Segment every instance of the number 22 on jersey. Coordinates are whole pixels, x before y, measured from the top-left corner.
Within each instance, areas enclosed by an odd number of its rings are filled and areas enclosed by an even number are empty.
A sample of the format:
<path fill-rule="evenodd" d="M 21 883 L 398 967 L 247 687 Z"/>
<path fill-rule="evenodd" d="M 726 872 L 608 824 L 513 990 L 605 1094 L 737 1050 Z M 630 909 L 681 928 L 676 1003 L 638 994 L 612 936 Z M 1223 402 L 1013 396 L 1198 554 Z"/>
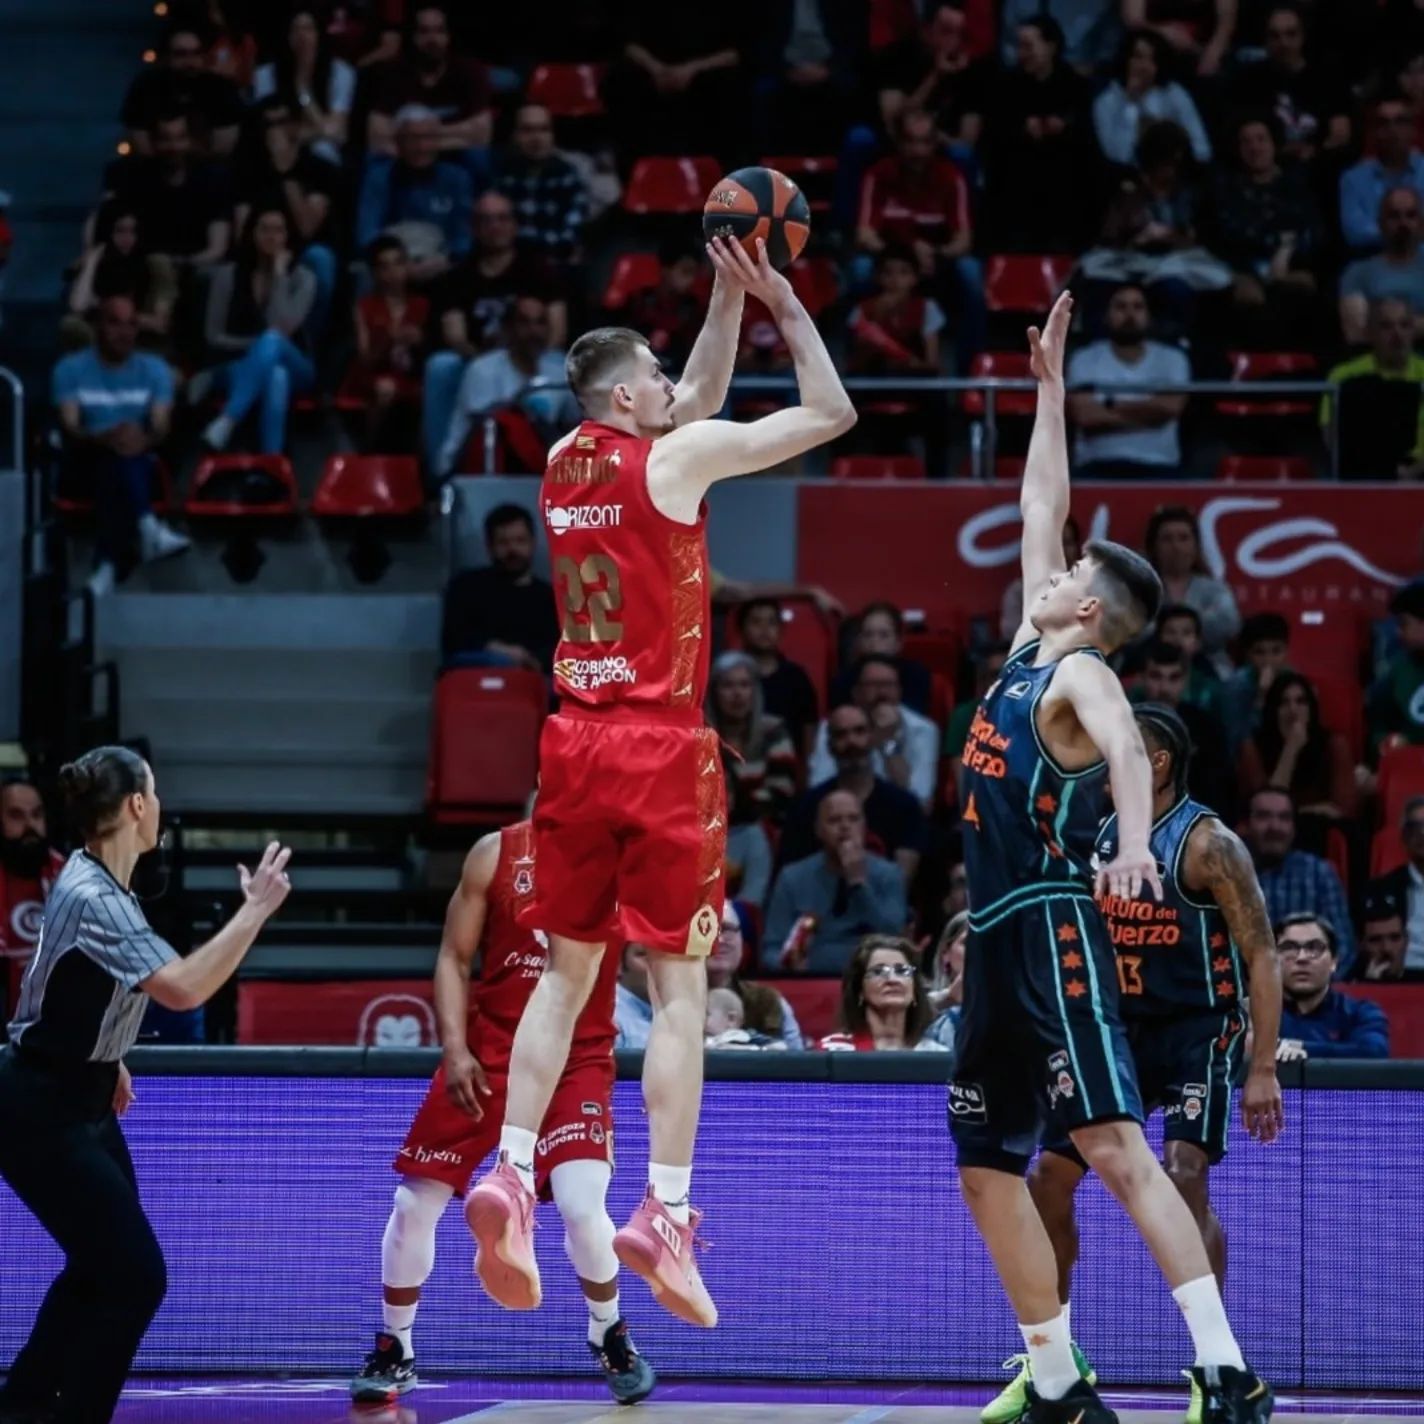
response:
<path fill-rule="evenodd" d="M 564 583 L 566 591 L 565 611 L 562 633 L 563 640 L 580 644 L 615 641 L 623 635 L 623 622 L 615 616 L 622 610 L 621 581 L 617 565 L 608 555 L 593 553 L 579 562 L 567 557 L 557 557 L 554 567 L 555 576 Z"/>

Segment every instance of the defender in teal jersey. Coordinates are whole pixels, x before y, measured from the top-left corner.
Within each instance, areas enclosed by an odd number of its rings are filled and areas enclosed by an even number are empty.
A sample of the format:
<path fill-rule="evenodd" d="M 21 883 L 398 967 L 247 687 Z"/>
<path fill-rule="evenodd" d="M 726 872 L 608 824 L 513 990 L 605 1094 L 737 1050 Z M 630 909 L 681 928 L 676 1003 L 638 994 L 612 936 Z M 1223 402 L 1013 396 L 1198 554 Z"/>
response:
<path fill-rule="evenodd" d="M 1070 506 L 1062 370 L 1072 299 L 1061 296 L 1042 332 L 1028 332 L 1039 401 L 1021 496 L 1025 616 L 1007 665 L 980 705 L 965 747 L 964 835 L 971 918 L 949 1111 L 963 1193 L 1016 1313 L 1029 1357 L 1023 1415 L 1033 1424 L 1115 1424 L 1115 1417 L 1081 1375 L 1059 1293 L 1054 1249 L 1022 1178 L 1046 1125 L 1068 1131 L 1078 1152 L 1120 1200 L 1150 1247 L 1182 1308 L 1197 1351 L 1193 1374 L 1203 1393 L 1208 1424 L 1259 1424 L 1271 1414 L 1272 1392 L 1244 1364 L 1192 1215 L 1146 1144 L 1136 1075 L 1120 1010 L 1115 957 L 1094 894 L 1137 902 L 1146 887 L 1158 902 L 1164 892 L 1150 844 L 1153 796 L 1152 768 L 1128 700 L 1104 658 L 1133 638 L 1156 613 L 1162 587 L 1145 559 L 1119 545 L 1093 541 L 1071 570 L 1064 567 L 1060 537 Z M 1113 857 L 1094 869 L 1093 854 L 1110 784 L 1119 821 Z"/>

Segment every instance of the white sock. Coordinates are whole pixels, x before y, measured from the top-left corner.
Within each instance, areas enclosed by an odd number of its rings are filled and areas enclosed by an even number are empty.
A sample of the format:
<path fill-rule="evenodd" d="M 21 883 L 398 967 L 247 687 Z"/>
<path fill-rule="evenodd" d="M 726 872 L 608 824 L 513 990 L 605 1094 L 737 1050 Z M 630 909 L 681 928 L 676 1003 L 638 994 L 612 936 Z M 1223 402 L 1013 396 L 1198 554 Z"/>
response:
<path fill-rule="evenodd" d="M 413 1358 L 413 1325 L 418 1308 L 416 1303 L 402 1306 L 383 1302 L 383 1318 L 386 1331 L 401 1343 L 404 1359 L 408 1360 Z"/>
<path fill-rule="evenodd" d="M 1196 1351 L 1195 1363 L 1200 1366 L 1232 1367 L 1240 1370 L 1245 1368 L 1244 1360 L 1227 1318 L 1217 1282 L 1211 1274 L 1180 1285 L 1172 1293 L 1182 1311 Z"/>
<path fill-rule="evenodd" d="M 1061 1399 L 1079 1380 L 1079 1373 L 1072 1352 L 1067 1316 L 1061 1313 L 1053 1319 L 1039 1324 L 1019 1325 L 1029 1357 L 1031 1378 L 1034 1389 L 1041 1398 L 1049 1400 Z"/>
<path fill-rule="evenodd" d="M 1062 1309 L 1062 1314 L 1065 1326 L 1069 1333 L 1070 1342 L 1072 1338 L 1071 1317 L 1071 1303 L 1064 1303 Z"/>
<path fill-rule="evenodd" d="M 675 1167 L 651 1162 L 649 1169 L 649 1182 L 654 1195 L 678 1224 L 687 1225 L 690 1219 L 689 1203 L 691 1167 Z"/>
<path fill-rule="evenodd" d="M 619 1294 L 615 1293 L 610 1301 L 597 1301 L 586 1297 L 589 1315 L 588 1340 L 590 1344 L 601 1348 L 603 1344 L 608 1330 L 619 1321 L 621 1313 Z"/>
<path fill-rule="evenodd" d="M 507 1154 L 508 1162 L 518 1175 L 523 1186 L 532 1196 L 535 1192 L 534 1165 L 537 1133 L 505 1124 L 502 1129 L 499 1146 L 500 1151 Z"/>

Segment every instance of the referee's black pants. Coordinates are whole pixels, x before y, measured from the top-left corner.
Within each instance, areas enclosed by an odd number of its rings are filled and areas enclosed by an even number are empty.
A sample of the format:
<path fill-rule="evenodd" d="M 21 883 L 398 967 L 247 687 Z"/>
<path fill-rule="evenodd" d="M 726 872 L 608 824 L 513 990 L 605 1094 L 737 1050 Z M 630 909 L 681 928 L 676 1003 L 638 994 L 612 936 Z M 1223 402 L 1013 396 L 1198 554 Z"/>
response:
<path fill-rule="evenodd" d="M 111 1065 L 41 1066 L 7 1048 L 0 1052 L 0 1174 L 66 1254 L 65 1265 L 41 1304 L 29 1338 L 11 1366 L 0 1406 L 15 1409 L 55 1406 L 58 1424 L 108 1424 L 139 1345 L 166 1292 L 166 1269 L 161 1250 L 141 1205 L 129 1152 L 111 1105 L 118 1071 Z"/>

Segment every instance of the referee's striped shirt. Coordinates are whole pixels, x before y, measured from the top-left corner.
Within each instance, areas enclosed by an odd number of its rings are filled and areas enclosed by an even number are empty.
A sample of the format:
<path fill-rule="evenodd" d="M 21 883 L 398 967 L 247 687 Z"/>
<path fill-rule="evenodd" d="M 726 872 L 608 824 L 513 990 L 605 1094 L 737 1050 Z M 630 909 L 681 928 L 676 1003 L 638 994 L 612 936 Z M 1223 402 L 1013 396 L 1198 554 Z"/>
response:
<path fill-rule="evenodd" d="M 123 887 L 99 860 L 82 849 L 71 855 L 45 902 L 40 939 L 23 979 L 16 1013 L 8 1028 L 11 1043 L 61 1062 L 113 1062 L 125 1056 L 136 1040 L 149 998 L 135 987 L 178 955 L 149 927 L 135 895 Z"/>

